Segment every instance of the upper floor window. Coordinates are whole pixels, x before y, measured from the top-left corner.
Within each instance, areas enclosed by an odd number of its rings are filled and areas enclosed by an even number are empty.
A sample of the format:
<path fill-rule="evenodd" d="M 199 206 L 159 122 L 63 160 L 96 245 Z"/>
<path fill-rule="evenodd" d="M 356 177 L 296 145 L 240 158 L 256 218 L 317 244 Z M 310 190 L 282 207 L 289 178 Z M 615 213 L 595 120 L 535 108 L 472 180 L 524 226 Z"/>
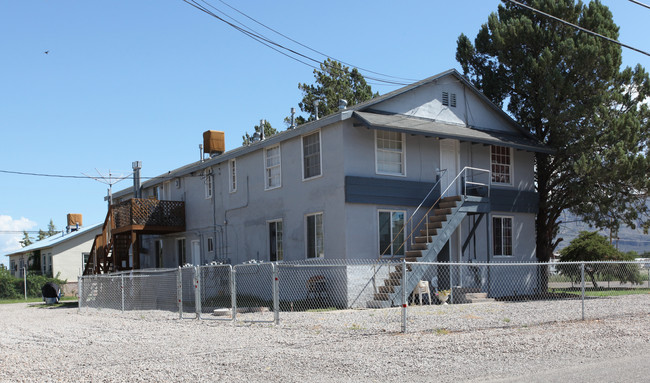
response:
<path fill-rule="evenodd" d="M 496 256 L 513 256 L 513 240 L 512 236 L 513 218 L 511 217 L 497 216 L 493 216 L 493 254 Z"/>
<path fill-rule="evenodd" d="M 280 145 L 275 146 L 270 148 L 265 149 L 265 189 L 270 189 L 277 188 L 281 186 L 281 160 Z"/>
<path fill-rule="evenodd" d="M 404 133 L 376 130 L 376 172 L 381 174 L 400 175 L 405 175 L 404 157 L 405 148 L 404 141 Z"/>
<path fill-rule="evenodd" d="M 303 167 L 303 179 L 307 179 L 319 176 L 321 175 L 321 156 L 320 131 L 312 134 L 302 137 Z"/>
<path fill-rule="evenodd" d="M 231 193 L 236 191 L 237 189 L 237 185 L 236 164 L 236 159 L 231 159 L 229 162 L 230 185 L 230 191 Z"/>
<path fill-rule="evenodd" d="M 492 184 L 499 184 L 512 185 L 512 153 L 511 148 L 500 146 L 492 146 L 491 147 L 491 164 Z"/>
<path fill-rule="evenodd" d="M 212 198 L 213 189 L 212 174 L 206 174 L 205 181 L 204 179 L 205 189 L 205 199 L 209 199 Z"/>

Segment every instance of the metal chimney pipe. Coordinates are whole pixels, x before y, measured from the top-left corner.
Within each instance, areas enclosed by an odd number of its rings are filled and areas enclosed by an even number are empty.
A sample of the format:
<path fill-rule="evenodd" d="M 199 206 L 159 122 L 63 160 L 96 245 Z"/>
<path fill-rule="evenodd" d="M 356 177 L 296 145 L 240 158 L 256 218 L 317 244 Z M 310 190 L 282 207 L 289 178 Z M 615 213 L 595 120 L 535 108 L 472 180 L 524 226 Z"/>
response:
<path fill-rule="evenodd" d="M 132 161 L 133 177 L 133 189 L 134 198 L 141 198 L 141 189 L 140 174 L 140 170 L 142 166 L 142 162 L 140 161 L 134 161 L 133 163 Z"/>
<path fill-rule="evenodd" d="M 291 116 L 289 129 L 294 129 L 295 127 L 295 109 L 293 106 L 291 109 Z"/>
<path fill-rule="evenodd" d="M 199 144 L 200 156 L 200 162 L 203 162 L 204 160 L 204 155 L 203 144 Z"/>
<path fill-rule="evenodd" d="M 340 99 L 339 102 L 338 109 L 341 110 L 342 110 L 346 109 L 347 105 L 347 100 L 343 99 Z"/>
<path fill-rule="evenodd" d="M 315 119 L 315 120 L 319 120 L 318 111 L 319 100 L 315 100 L 313 104 L 314 105 Z"/>
<path fill-rule="evenodd" d="M 265 139 L 265 134 L 264 130 L 265 120 L 263 119 L 261 120 L 260 121 L 260 139 L 261 141 Z"/>

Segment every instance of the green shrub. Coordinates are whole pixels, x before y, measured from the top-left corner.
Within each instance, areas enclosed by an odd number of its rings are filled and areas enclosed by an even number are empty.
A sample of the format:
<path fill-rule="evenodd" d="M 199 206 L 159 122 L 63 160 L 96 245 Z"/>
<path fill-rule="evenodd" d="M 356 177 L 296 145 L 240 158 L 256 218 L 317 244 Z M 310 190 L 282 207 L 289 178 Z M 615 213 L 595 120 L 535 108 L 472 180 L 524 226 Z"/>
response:
<path fill-rule="evenodd" d="M 13 277 L 9 271 L 4 269 L 0 269 L 0 299 L 18 299 L 24 297 L 24 282 L 23 278 Z M 61 288 L 67 282 L 56 278 L 52 278 L 40 275 L 27 273 L 27 297 L 38 298 L 42 296 L 41 289 L 47 282 L 53 282 L 59 285 Z"/>

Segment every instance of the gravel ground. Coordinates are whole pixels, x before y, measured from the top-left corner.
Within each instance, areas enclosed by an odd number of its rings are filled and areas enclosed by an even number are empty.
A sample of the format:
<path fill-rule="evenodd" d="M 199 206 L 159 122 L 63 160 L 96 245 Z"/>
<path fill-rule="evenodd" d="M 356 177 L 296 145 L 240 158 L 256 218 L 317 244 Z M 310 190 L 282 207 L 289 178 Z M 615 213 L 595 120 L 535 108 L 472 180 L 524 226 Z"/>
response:
<path fill-rule="evenodd" d="M 75 308 L 47 308 L 41 305 L 20 304 L 0 305 L 0 381 L 102 381 L 133 382 L 183 381 L 200 382 L 227 379 L 231 381 L 334 382 L 373 382 L 486 381 L 504 379 L 533 380 L 536 373 L 617 358 L 650 354 L 650 294 L 587 301 L 587 321 L 580 321 L 580 302 L 528 302 L 414 307 L 409 310 L 409 333 L 400 334 L 400 309 L 368 310 L 352 310 L 315 313 L 281 313 L 281 325 L 235 323 L 206 320 L 179 320 L 173 313 L 154 311 L 121 312 L 112 310 L 92 310 L 80 312 Z M 238 315 L 238 319 L 270 319 L 273 313 Z M 597 309 L 602 319 L 594 319 Z"/>

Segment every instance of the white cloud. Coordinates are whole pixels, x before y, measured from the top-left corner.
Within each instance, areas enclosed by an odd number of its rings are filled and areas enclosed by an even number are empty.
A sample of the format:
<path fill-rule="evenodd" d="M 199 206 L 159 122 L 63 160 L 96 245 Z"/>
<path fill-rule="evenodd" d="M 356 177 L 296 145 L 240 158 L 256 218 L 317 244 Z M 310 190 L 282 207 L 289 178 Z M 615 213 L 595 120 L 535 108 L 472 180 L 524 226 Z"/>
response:
<path fill-rule="evenodd" d="M 0 215 L 0 254 L 4 255 L 10 252 L 12 252 L 21 248 L 20 241 L 23 237 L 23 234 L 19 233 L 13 234 L 2 232 L 11 231 L 16 231 L 20 232 L 24 230 L 30 230 L 36 227 L 37 223 L 23 217 L 19 219 L 14 219 L 10 216 L 6 215 Z M 8 262 L 7 258 L 3 257 L 3 263 Z"/>

